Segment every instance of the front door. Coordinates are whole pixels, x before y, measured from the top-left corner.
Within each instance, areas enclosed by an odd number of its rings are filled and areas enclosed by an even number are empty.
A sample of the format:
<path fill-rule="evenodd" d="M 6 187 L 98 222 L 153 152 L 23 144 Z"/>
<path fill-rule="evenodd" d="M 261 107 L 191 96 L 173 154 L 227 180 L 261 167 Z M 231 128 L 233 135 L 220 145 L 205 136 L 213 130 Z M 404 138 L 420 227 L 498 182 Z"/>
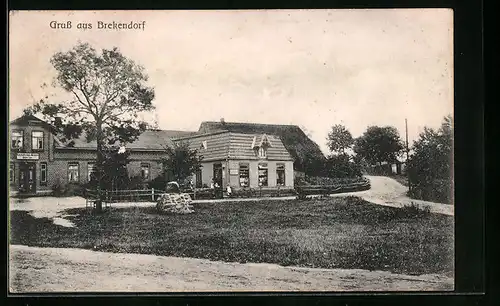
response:
<path fill-rule="evenodd" d="M 223 188 L 222 184 L 223 180 L 222 175 L 222 165 L 221 163 L 217 163 L 213 165 L 213 178 L 215 189 L 215 194 L 216 198 L 221 198 L 223 197 L 222 188 Z"/>
<path fill-rule="evenodd" d="M 216 163 L 213 167 L 213 175 L 214 185 L 218 186 L 222 188 L 222 184 L 223 180 L 222 175 L 222 164 L 220 163 Z"/>
<path fill-rule="evenodd" d="M 36 193 L 36 167 L 35 163 L 30 163 L 26 164 L 21 164 L 20 167 L 19 176 L 20 174 L 19 181 L 19 190 L 20 192 L 29 193 Z"/>

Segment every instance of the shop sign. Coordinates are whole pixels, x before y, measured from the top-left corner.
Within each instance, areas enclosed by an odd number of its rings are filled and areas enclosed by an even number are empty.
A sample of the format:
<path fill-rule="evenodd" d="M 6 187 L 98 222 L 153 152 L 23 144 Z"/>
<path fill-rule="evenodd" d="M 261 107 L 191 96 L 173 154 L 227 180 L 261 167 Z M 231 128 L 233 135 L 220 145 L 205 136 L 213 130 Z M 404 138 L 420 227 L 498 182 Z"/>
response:
<path fill-rule="evenodd" d="M 17 153 L 17 159 L 20 160 L 38 160 L 39 158 L 39 154 L 37 153 Z"/>

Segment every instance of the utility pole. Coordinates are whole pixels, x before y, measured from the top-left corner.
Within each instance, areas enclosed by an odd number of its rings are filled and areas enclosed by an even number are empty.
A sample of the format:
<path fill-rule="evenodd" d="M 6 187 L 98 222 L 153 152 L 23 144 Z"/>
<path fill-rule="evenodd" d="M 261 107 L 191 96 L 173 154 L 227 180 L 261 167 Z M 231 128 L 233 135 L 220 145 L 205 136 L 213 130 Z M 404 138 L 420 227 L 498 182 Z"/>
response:
<path fill-rule="evenodd" d="M 408 135 L 408 131 L 407 118 L 405 118 L 405 127 L 406 145 L 406 163 L 405 168 L 407 176 L 408 181 L 409 191 L 411 191 L 411 186 L 409 174 L 408 168 L 409 156 L 409 150 Z"/>

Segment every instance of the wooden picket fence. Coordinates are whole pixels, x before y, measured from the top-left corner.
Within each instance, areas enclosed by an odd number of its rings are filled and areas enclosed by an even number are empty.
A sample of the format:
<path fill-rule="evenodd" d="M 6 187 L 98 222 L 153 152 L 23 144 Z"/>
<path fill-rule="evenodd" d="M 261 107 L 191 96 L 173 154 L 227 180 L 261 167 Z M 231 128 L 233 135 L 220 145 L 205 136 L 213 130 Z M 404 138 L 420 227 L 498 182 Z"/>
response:
<path fill-rule="evenodd" d="M 295 188 L 298 194 L 303 196 L 312 195 L 326 195 L 339 193 L 361 191 L 371 189 L 371 185 L 368 179 L 363 179 L 362 181 L 354 183 L 343 184 L 329 185 L 312 185 L 296 186 Z"/>
<path fill-rule="evenodd" d="M 157 200 L 165 191 L 157 189 L 151 188 L 153 189 L 129 190 L 115 190 L 111 191 L 105 190 L 101 191 L 101 200 L 103 203 L 103 207 L 109 207 L 111 203 L 124 202 L 134 202 L 149 201 L 153 202 Z M 86 200 L 86 207 L 95 207 L 95 203 L 99 198 L 98 191 L 91 189 L 85 189 L 84 193 L 84 197 Z"/>

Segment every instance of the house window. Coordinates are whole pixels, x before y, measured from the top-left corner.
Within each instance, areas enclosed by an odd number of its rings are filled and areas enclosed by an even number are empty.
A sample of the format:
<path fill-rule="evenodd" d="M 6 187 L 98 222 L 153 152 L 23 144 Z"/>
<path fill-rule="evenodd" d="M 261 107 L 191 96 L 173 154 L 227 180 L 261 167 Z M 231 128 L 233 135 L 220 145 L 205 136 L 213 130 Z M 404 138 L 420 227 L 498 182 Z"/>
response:
<path fill-rule="evenodd" d="M 239 183 L 241 187 L 248 187 L 249 185 L 249 165 L 247 164 L 240 164 L 239 167 Z"/>
<path fill-rule="evenodd" d="M 284 186 L 285 184 L 285 165 L 283 164 L 277 164 L 276 170 L 277 184 L 279 186 Z"/>
<path fill-rule="evenodd" d="M 141 176 L 143 180 L 149 180 L 150 176 L 150 165 L 147 163 L 141 163 Z"/>
<path fill-rule="evenodd" d="M 33 131 L 32 134 L 32 150 L 43 150 L 44 143 L 44 133 L 41 131 Z"/>
<path fill-rule="evenodd" d="M 94 175 L 95 173 L 95 163 L 91 162 L 90 161 L 87 165 L 87 172 L 88 178 L 87 178 L 89 182 L 91 181 L 93 173 Z"/>
<path fill-rule="evenodd" d="M 40 165 L 40 185 L 45 186 L 47 185 L 47 164 L 46 162 L 42 162 Z"/>
<path fill-rule="evenodd" d="M 258 165 L 258 174 L 259 186 L 268 186 L 268 170 L 267 163 L 263 163 Z"/>
<path fill-rule="evenodd" d="M 15 169 L 14 163 L 10 163 L 9 175 L 9 179 L 10 183 L 13 183 L 15 180 L 15 173 L 14 169 Z"/>
<path fill-rule="evenodd" d="M 202 171 L 200 168 L 196 170 L 195 174 L 196 184 L 196 188 L 202 188 Z"/>
<path fill-rule="evenodd" d="M 79 180 L 79 164 L 77 163 L 69 163 L 68 166 L 68 182 L 72 183 L 73 182 L 78 182 Z"/>
<path fill-rule="evenodd" d="M 261 158 L 265 158 L 267 156 L 267 152 L 266 148 L 261 146 L 260 148 L 259 146 L 258 152 L 258 156 Z"/>
<path fill-rule="evenodd" d="M 11 147 L 14 149 L 19 149 L 23 147 L 23 132 L 18 130 L 16 131 L 12 131 L 11 140 Z"/>

